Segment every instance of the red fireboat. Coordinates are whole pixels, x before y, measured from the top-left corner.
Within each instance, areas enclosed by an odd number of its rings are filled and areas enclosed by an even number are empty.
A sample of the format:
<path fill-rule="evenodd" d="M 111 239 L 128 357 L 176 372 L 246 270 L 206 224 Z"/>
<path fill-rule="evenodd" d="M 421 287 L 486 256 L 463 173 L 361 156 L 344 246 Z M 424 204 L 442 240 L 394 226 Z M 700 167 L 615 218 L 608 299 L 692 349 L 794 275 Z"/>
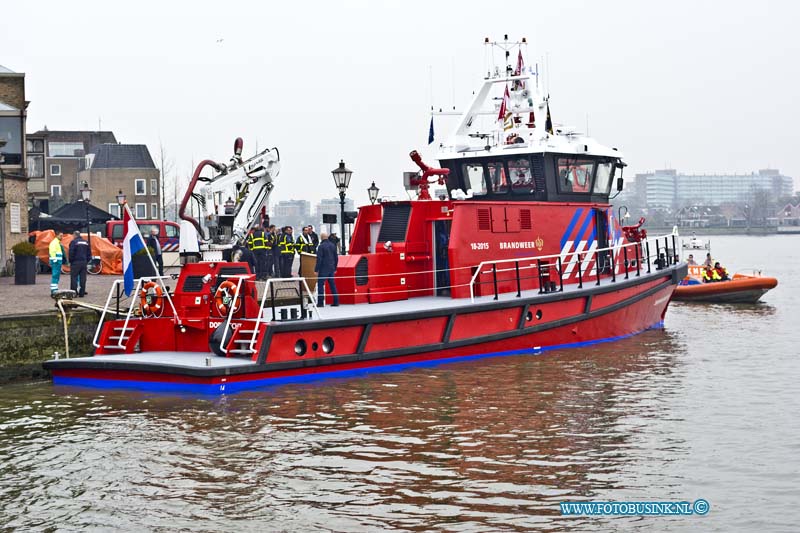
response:
<path fill-rule="evenodd" d="M 549 99 L 539 85 L 538 69 L 526 68 L 521 55 L 526 43 L 486 43 L 518 50 L 516 63 L 491 71 L 450 138 L 438 147 L 439 168 L 429 167 L 415 151 L 410 155 L 421 171 L 405 179 L 407 187 L 418 192 L 416 201 L 380 201 L 360 208 L 346 255 L 340 255 L 335 277 L 341 306 L 317 308 L 313 284 L 301 277 L 258 281 L 247 263 L 225 261 L 229 243 L 258 222 L 238 214 L 262 211 L 277 172 L 277 151 L 257 155 L 258 164 L 241 161 L 241 142 L 229 166 L 204 160 L 187 192 L 184 207 L 192 194 L 202 165 L 213 166 L 222 185 L 234 187 L 230 203 L 213 215 L 195 218 L 184 214 L 185 225 L 204 260 L 184 265 L 175 281 L 157 275 L 138 279 L 131 305 L 109 320 L 114 286 L 94 338 L 93 356 L 45 362 L 56 384 L 195 392 L 218 394 L 286 382 L 310 380 L 375 370 L 396 370 L 415 365 L 507 354 L 538 354 L 549 349 L 581 346 L 622 338 L 661 324 L 674 289 L 687 272 L 675 235 L 648 237 L 640 225 L 623 227 L 610 202 L 613 184 L 622 191 L 622 153 L 551 121 Z M 219 191 L 207 191 L 212 202 Z"/>

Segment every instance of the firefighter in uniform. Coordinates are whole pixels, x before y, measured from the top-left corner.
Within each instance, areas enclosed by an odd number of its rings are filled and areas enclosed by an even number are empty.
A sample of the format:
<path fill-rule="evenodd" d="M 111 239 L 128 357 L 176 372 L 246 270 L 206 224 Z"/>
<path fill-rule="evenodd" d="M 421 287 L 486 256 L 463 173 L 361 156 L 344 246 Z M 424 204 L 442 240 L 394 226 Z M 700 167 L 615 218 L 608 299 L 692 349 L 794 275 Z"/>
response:
<path fill-rule="evenodd" d="M 256 263 L 256 278 L 259 280 L 267 280 L 267 250 L 265 234 L 264 230 L 260 228 L 255 228 L 251 234 L 252 240 L 252 251 L 255 257 Z"/>
<path fill-rule="evenodd" d="M 273 231 L 274 225 L 267 227 L 265 224 L 265 236 L 266 254 L 265 277 L 275 277 L 274 253 L 274 249 L 276 246 L 276 237 Z"/>
<path fill-rule="evenodd" d="M 275 225 L 271 224 L 268 229 L 269 237 L 272 243 L 271 258 L 271 271 L 267 273 L 273 277 L 280 277 L 280 250 L 278 245 L 279 235 Z"/>
<path fill-rule="evenodd" d="M 295 244 L 292 235 L 293 230 L 291 226 L 287 226 L 283 229 L 283 233 L 279 236 L 278 245 L 280 252 L 280 274 L 282 278 L 288 278 L 292 276 L 291 270 L 295 252 Z"/>

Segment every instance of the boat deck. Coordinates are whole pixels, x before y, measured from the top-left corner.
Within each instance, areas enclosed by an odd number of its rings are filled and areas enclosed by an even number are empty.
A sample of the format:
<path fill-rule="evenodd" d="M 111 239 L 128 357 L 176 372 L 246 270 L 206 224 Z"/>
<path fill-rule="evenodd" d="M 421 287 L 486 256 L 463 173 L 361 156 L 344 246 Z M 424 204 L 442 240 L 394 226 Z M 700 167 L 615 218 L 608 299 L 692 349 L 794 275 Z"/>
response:
<path fill-rule="evenodd" d="M 254 361 L 248 359 L 220 357 L 211 352 L 188 352 L 155 351 L 150 352 L 127 354 L 111 354 L 86 357 L 70 358 L 69 361 L 78 362 L 84 361 L 123 362 L 154 365 L 167 365 L 171 367 L 184 368 L 229 368 L 256 365 Z"/>

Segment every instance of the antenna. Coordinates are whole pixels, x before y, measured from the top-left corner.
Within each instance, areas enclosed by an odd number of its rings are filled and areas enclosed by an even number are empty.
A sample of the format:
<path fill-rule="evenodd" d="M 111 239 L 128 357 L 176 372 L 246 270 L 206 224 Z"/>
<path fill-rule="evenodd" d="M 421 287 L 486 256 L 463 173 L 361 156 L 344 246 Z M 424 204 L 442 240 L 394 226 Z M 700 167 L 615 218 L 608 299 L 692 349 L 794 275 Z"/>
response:
<path fill-rule="evenodd" d="M 430 97 L 431 111 L 433 111 L 434 107 L 433 102 L 434 98 L 433 83 L 433 76 L 432 65 L 429 65 L 429 73 L 430 93 Z"/>
<path fill-rule="evenodd" d="M 451 56 L 452 78 L 452 102 L 453 110 L 455 110 L 456 89 L 455 88 L 455 57 Z"/>

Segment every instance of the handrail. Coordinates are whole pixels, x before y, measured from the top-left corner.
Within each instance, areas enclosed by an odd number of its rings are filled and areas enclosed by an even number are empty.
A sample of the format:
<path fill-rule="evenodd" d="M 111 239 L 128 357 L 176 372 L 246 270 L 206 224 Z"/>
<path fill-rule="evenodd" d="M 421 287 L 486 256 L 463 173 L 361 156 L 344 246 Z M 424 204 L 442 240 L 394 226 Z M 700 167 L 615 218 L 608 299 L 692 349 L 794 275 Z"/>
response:
<path fill-rule="evenodd" d="M 564 268 L 563 257 L 577 256 L 584 251 L 575 251 L 562 254 L 553 254 L 520 258 L 503 259 L 484 261 L 478 264 L 470 280 L 470 298 L 473 303 L 475 297 L 474 290 L 476 281 L 481 274 L 486 274 L 514 270 L 519 270 L 539 268 L 538 263 L 543 260 L 557 259 L 562 262 L 561 267 L 562 274 Z M 642 241 L 624 243 L 620 246 L 610 246 L 603 248 L 599 248 L 592 250 L 595 258 L 599 252 L 610 252 L 614 255 L 614 250 L 619 248 L 636 247 L 641 246 Z M 675 238 L 675 233 L 644 239 L 645 244 L 653 240 L 658 246 L 658 239 L 662 238 L 667 239 L 671 236 Z M 498 264 L 515 263 L 515 267 L 506 269 L 496 269 Z M 614 257 L 615 260 L 610 264 L 612 272 L 615 274 L 618 267 L 618 257 Z M 678 257 L 677 250 L 673 250 L 674 255 L 668 258 L 670 264 L 674 264 L 674 259 Z M 600 279 L 600 270 L 595 260 L 595 266 L 598 283 Z M 519 266 L 519 263 L 527 261 L 538 262 L 527 266 Z M 482 269 L 490 265 L 494 268 L 491 270 L 484 271 Z M 574 263 L 574 259 L 569 259 L 566 264 Z M 649 266 L 649 254 L 647 254 L 648 264 Z M 578 256 L 578 262 L 582 261 Z"/>
<path fill-rule="evenodd" d="M 251 278 L 255 276 L 254 274 L 249 274 L 243 275 L 240 274 L 236 275 L 224 275 L 218 276 L 224 278 L 237 278 L 237 283 L 233 299 L 228 312 L 228 315 L 220 344 L 221 350 L 227 355 L 226 339 L 230 326 L 233 315 L 237 309 L 236 308 L 235 304 L 239 296 L 240 289 L 243 281 L 247 278 Z"/>
<path fill-rule="evenodd" d="M 105 304 L 103 308 L 100 319 L 93 338 L 92 345 L 99 349 L 98 339 L 99 333 L 102 328 L 103 322 L 109 306 L 111 302 L 112 294 L 117 286 L 125 280 L 119 279 L 113 282 L 110 290 Z"/>
<path fill-rule="evenodd" d="M 271 278 L 267 280 L 259 307 L 259 310 L 251 339 L 250 346 L 251 352 L 255 350 L 255 345 L 256 339 L 262 319 L 263 310 L 266 302 L 266 297 L 270 290 L 268 290 L 274 282 L 288 282 L 301 283 L 305 287 L 306 293 L 309 298 L 312 307 L 318 318 L 321 318 L 314 299 L 304 277 L 296 278 Z M 274 303 L 274 295 L 273 297 L 273 305 Z M 300 298 L 303 298 L 302 293 Z"/>

